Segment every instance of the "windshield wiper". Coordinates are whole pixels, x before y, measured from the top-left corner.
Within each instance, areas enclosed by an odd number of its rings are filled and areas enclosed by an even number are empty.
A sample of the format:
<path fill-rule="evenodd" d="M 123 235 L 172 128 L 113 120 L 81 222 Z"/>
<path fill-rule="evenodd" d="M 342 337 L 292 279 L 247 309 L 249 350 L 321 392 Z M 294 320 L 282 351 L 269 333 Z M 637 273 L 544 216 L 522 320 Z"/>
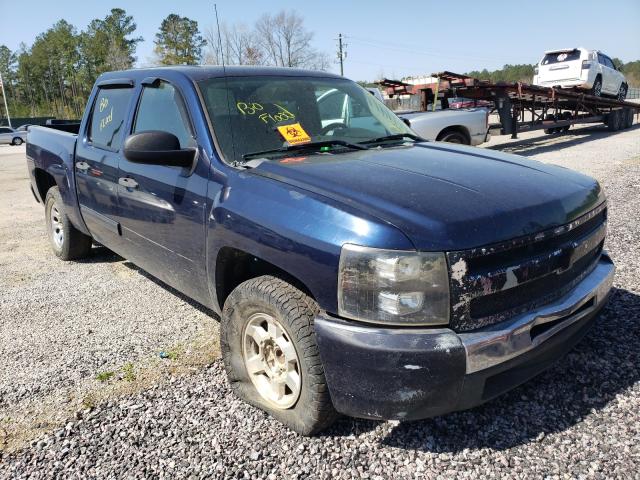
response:
<path fill-rule="evenodd" d="M 402 140 L 406 138 L 413 140 L 417 142 L 422 142 L 427 140 L 417 135 L 409 133 L 402 133 L 400 134 L 395 134 L 379 137 L 372 139 L 364 141 L 358 143 L 367 145 L 371 145 L 381 143 L 388 141 L 398 140 Z"/>
<path fill-rule="evenodd" d="M 285 146 L 280 148 L 248 153 L 243 155 L 243 159 L 248 160 L 253 158 L 262 157 L 266 155 L 299 151 L 316 150 L 320 150 L 324 147 L 339 146 L 347 147 L 347 148 L 359 150 L 368 150 L 366 146 L 341 140 L 325 140 L 323 141 L 311 142 L 302 144 Z"/>

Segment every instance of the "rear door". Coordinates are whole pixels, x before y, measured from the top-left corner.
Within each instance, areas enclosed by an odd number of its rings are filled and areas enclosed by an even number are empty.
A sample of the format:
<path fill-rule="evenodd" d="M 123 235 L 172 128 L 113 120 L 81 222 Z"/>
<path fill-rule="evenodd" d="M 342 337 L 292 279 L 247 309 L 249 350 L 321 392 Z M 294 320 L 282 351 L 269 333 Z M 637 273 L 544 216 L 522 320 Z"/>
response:
<path fill-rule="evenodd" d="M 208 166 L 203 158 L 196 158 L 195 164 L 191 168 L 133 163 L 122 157 L 118 177 L 119 220 L 123 237 L 127 244 L 127 257 L 155 276 L 185 293 L 201 301 L 209 298 L 205 273 L 205 203 L 208 179 Z M 143 84 L 132 127 L 131 133 L 154 130 L 172 133 L 179 139 L 181 148 L 198 147 L 191 120 L 181 93 L 175 85 L 167 81 L 158 79 L 147 79 Z"/>
<path fill-rule="evenodd" d="M 116 217 L 118 207 L 117 192 L 118 164 L 120 160 L 125 127 L 130 110 L 133 97 L 133 82 L 112 82 L 99 85 L 85 126 L 85 130 L 78 139 L 75 158 L 75 174 L 79 203 L 83 218 L 93 237 L 106 246 L 120 253 L 120 232 Z"/>

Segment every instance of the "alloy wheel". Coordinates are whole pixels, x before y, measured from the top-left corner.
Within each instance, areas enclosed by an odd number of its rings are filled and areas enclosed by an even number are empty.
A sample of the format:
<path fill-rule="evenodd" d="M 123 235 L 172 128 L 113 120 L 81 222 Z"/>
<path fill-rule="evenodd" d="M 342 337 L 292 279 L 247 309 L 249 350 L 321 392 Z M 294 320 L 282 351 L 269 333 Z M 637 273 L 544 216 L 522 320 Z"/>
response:
<path fill-rule="evenodd" d="M 302 383 L 300 363 L 293 343 L 281 324 L 272 315 L 265 313 L 256 313 L 250 317 L 245 327 L 243 337 L 243 357 L 248 375 L 259 394 L 272 406 L 279 409 L 288 409 L 295 405 L 300 395 Z"/>
<path fill-rule="evenodd" d="M 61 214 L 56 204 L 54 203 L 51 208 L 50 213 L 50 225 L 52 238 L 57 248 L 62 248 L 64 240 L 64 231 Z"/>

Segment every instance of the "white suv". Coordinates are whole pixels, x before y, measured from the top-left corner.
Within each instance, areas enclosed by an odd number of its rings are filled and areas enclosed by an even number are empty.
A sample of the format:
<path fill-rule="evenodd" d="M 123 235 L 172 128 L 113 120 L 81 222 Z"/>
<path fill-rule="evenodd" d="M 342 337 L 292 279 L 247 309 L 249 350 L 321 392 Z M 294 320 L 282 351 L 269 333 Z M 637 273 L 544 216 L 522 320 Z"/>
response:
<path fill-rule="evenodd" d="M 606 55 L 596 50 L 589 50 L 582 48 L 547 51 L 535 70 L 533 84 L 538 86 L 568 88 L 576 87 L 589 90 L 590 94 L 598 96 L 605 95 L 613 96 L 620 100 L 624 100 L 627 94 L 628 86 L 624 76 L 614 65 L 611 59 Z"/>

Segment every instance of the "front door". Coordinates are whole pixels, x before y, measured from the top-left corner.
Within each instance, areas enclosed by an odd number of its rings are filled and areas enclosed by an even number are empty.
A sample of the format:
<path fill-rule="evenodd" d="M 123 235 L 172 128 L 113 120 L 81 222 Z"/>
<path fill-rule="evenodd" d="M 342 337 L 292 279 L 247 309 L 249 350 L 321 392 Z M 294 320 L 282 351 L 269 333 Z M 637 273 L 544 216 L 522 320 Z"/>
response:
<path fill-rule="evenodd" d="M 75 159 L 75 169 L 78 198 L 83 218 L 93 237 L 101 243 L 121 254 L 121 241 L 117 217 L 118 203 L 117 194 L 118 166 L 120 159 L 125 125 L 133 94 L 132 86 L 107 85 L 99 88 L 94 100 L 85 132 L 78 137 Z"/>
<path fill-rule="evenodd" d="M 205 206 L 208 178 L 208 166 L 202 158 L 196 158 L 194 166 L 188 168 L 134 163 L 123 157 L 120 163 L 118 179 L 119 220 L 122 230 L 123 238 L 127 244 L 127 257 L 146 270 L 175 288 L 202 302 L 209 302 L 209 296 L 205 272 Z M 179 139 L 181 148 L 197 147 L 191 122 L 181 94 L 174 85 L 165 81 L 157 80 L 143 87 L 131 133 L 154 130 L 172 133 Z"/>

